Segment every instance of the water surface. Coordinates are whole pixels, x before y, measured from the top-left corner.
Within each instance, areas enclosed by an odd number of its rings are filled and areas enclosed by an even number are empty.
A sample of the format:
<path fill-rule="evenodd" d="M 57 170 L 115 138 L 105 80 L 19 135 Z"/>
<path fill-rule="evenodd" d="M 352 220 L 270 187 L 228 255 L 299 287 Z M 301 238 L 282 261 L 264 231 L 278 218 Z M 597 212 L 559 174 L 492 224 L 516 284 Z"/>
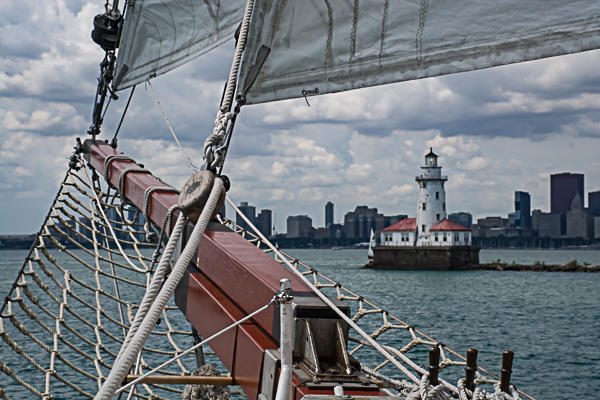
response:
<path fill-rule="evenodd" d="M 564 399 L 567 393 L 577 393 L 577 399 L 600 399 L 600 274 L 496 271 L 379 271 L 359 268 L 366 262 L 366 250 L 288 250 L 291 254 L 375 302 L 395 315 L 419 328 L 462 353 L 469 347 L 478 348 L 480 363 L 499 373 L 502 350 L 510 349 L 515 352 L 513 382 L 539 399 Z M 600 264 L 600 251 L 581 250 L 484 250 L 480 253 L 482 262 L 501 260 L 505 262 L 530 263 L 542 261 L 548 264 L 565 263 L 575 259 L 582 263 Z M 0 251 L 0 296 L 5 297 L 27 251 Z M 4 361 L 13 355 L 1 341 L 0 356 Z M 6 382 L 6 376 L 1 376 L 0 382 Z"/>

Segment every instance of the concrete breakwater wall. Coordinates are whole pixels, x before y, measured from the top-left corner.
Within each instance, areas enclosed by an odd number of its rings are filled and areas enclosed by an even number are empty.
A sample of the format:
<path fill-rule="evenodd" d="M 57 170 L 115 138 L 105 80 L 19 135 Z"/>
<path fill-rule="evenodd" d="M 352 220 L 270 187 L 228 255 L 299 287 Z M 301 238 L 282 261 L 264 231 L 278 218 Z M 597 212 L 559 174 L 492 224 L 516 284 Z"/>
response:
<path fill-rule="evenodd" d="M 537 262 L 533 264 L 520 264 L 512 263 L 494 262 L 482 264 L 473 267 L 472 269 L 498 271 L 518 271 L 541 272 L 600 272 L 600 265 L 581 264 L 574 260 L 565 264 L 546 264 L 541 262 Z"/>
<path fill-rule="evenodd" d="M 470 246 L 434 247 L 404 247 L 378 246 L 373 249 L 374 253 L 373 263 L 367 266 L 375 269 L 416 270 L 422 269 L 435 270 L 470 269 L 479 264 L 479 248 Z"/>

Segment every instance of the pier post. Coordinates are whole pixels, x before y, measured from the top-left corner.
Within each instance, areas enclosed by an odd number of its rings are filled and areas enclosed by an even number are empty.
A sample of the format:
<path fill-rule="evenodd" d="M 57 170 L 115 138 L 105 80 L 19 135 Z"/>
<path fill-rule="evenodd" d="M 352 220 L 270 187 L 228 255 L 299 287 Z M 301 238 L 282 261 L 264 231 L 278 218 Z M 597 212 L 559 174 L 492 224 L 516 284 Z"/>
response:
<path fill-rule="evenodd" d="M 474 381 L 477 368 L 477 362 L 478 350 L 471 348 L 467 350 L 466 360 L 465 373 L 466 388 L 470 390 L 470 391 L 474 391 L 475 387 Z"/>
<path fill-rule="evenodd" d="M 504 392 L 508 393 L 510 382 L 514 353 L 513 351 L 503 351 L 502 363 L 501 376 L 500 389 Z"/>
<path fill-rule="evenodd" d="M 430 348 L 429 353 L 429 378 L 430 384 L 435 386 L 439 384 L 439 368 L 440 350 L 438 346 Z"/>

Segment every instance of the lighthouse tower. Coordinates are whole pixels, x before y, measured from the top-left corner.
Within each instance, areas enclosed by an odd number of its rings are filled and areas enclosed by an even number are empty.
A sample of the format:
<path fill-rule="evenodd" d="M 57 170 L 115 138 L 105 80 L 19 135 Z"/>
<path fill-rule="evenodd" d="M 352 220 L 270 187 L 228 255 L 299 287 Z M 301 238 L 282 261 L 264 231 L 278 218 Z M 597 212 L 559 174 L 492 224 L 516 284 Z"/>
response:
<path fill-rule="evenodd" d="M 425 165 L 421 167 L 422 172 L 421 175 L 416 177 L 416 181 L 419 185 L 417 211 L 416 217 L 417 233 L 416 246 L 429 246 L 434 245 L 433 235 L 430 231 L 432 226 L 446 219 L 446 204 L 444 184 L 447 180 L 447 177 L 441 175 L 441 168 L 438 164 L 438 157 L 430 147 L 430 152 L 425 155 Z"/>

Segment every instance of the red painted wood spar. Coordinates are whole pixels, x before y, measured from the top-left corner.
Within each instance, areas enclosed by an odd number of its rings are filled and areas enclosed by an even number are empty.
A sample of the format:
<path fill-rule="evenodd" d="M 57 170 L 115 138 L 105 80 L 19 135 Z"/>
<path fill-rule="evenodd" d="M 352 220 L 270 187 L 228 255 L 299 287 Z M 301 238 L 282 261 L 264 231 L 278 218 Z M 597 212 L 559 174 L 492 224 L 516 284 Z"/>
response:
<path fill-rule="evenodd" d="M 206 338 L 267 303 L 279 289 L 281 278 L 288 278 L 291 282 L 294 295 L 314 296 L 309 287 L 298 277 L 236 233 L 218 224 L 210 223 L 200 243 L 198 252 L 176 291 L 176 302 L 188 320 L 201 336 Z M 264 350 L 278 348 L 278 331 L 275 307 L 271 307 L 248 322 L 214 340 L 210 345 L 249 398 L 256 400 L 260 387 Z M 110 164 L 106 174 L 111 185 L 118 188 L 121 176 L 126 173 L 122 183 L 122 196 L 142 211 L 145 191 L 150 187 L 166 185 L 161 180 L 152 175 L 150 171 L 126 170 L 139 166 L 131 159 L 115 159 Z M 147 207 L 147 213 L 152 222 L 160 226 L 171 206 L 177 203 L 178 195 L 170 191 L 158 190 L 151 194 Z M 110 155 L 121 154 L 104 142 L 87 140 L 84 145 L 86 152 L 85 158 L 98 173 L 104 175 L 105 161 Z M 332 394 L 332 391 L 312 390 L 302 385 L 298 378 L 294 376 L 295 398 L 299 399 L 305 394 Z M 376 389 L 346 393 L 376 396 L 385 395 Z M 184 233 L 184 243 L 191 228 Z"/>

